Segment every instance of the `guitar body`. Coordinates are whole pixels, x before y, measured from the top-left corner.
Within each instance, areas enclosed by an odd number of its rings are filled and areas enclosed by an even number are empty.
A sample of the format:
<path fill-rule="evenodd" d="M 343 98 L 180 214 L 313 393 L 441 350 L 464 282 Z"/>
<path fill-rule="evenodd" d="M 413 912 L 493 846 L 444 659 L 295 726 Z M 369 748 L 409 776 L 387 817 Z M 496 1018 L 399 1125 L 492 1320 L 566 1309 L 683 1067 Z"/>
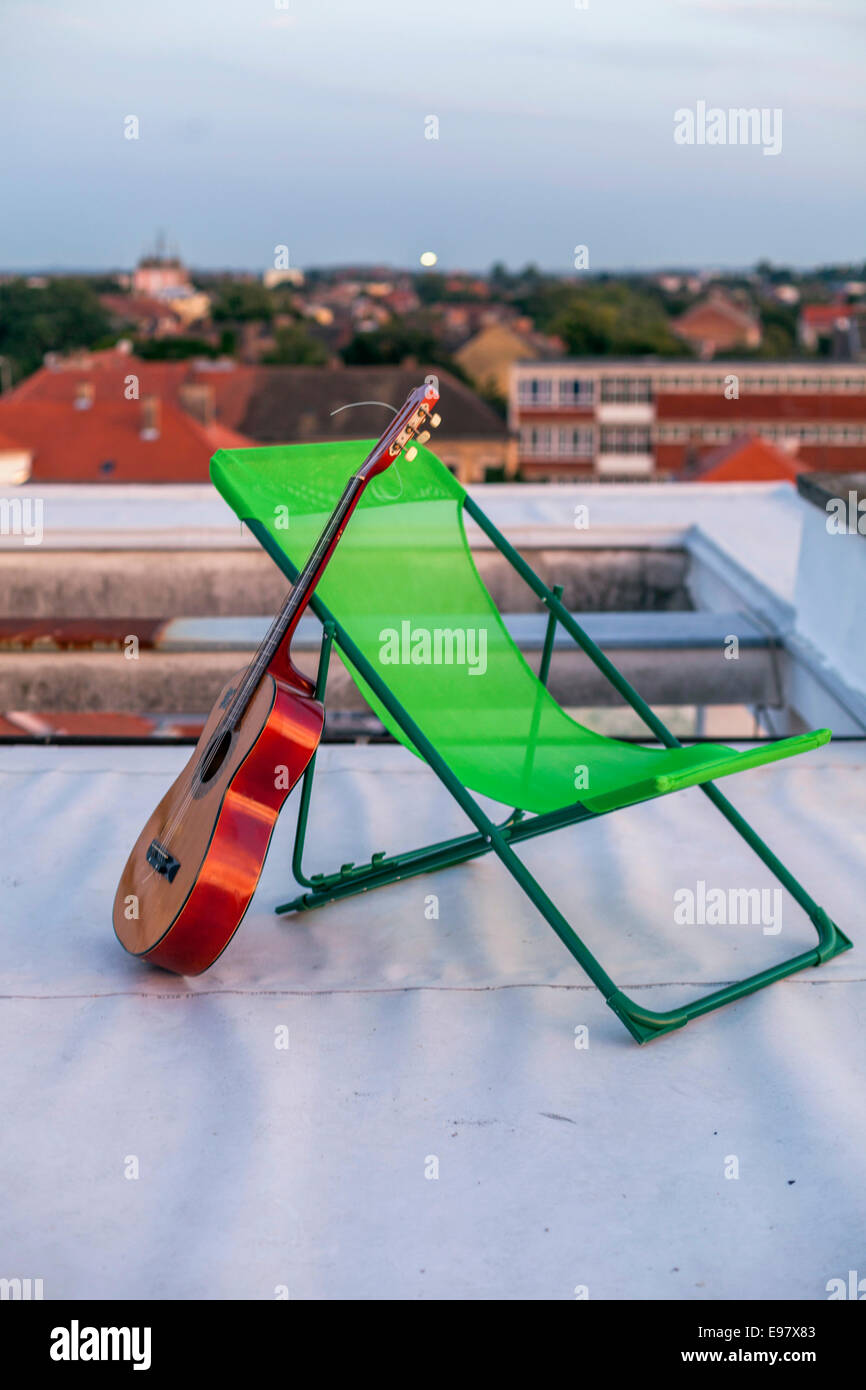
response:
<path fill-rule="evenodd" d="M 212 753 L 205 778 L 201 777 L 201 762 L 241 677 L 229 681 L 213 709 L 192 758 L 150 817 L 133 849 L 120 880 L 113 908 L 113 925 L 119 941 L 132 954 L 182 975 L 196 975 L 207 969 L 225 949 L 240 924 L 257 886 L 279 811 L 316 751 L 324 725 L 324 708 L 303 689 L 267 671 L 233 733 L 226 734 Z"/>

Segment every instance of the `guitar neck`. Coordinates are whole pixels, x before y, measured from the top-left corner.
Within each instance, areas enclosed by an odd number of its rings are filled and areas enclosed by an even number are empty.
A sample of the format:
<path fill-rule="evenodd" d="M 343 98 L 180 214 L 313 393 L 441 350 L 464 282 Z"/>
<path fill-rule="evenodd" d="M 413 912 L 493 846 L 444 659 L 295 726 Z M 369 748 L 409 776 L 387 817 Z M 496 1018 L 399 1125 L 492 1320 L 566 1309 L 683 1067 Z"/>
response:
<path fill-rule="evenodd" d="M 238 723 L 260 682 L 284 643 L 288 643 L 369 481 L 393 462 L 410 438 L 414 437 L 438 397 L 438 390 L 430 386 L 412 392 L 395 419 L 353 476 L 348 480 L 342 495 L 289 595 L 275 618 L 226 711 L 223 722 L 228 728 Z M 439 417 L 431 417 L 435 428 Z M 415 450 L 410 450 L 406 457 L 410 458 Z"/>
<path fill-rule="evenodd" d="M 359 500 L 367 481 L 360 472 L 350 478 L 334 511 L 322 532 L 309 558 L 276 618 L 260 652 L 267 655 L 266 668 L 284 640 L 290 637 L 302 615 L 342 535 L 344 529 Z"/>
<path fill-rule="evenodd" d="M 359 499 L 366 482 L 355 474 L 348 482 L 340 500 L 320 536 L 304 568 L 271 625 L 226 711 L 223 721 L 226 727 L 232 727 L 240 720 L 258 686 L 283 643 L 291 637 L 339 540 L 345 525 Z"/>

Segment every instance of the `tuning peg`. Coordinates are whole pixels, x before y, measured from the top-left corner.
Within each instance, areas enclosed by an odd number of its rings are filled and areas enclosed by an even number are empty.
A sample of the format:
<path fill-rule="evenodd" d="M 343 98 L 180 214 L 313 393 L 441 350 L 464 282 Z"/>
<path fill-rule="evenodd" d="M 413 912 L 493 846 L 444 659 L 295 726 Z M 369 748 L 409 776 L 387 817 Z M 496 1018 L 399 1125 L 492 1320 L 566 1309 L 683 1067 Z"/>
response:
<path fill-rule="evenodd" d="M 416 436 L 416 442 L 421 445 L 425 444 L 431 437 L 429 430 L 424 430 Z"/>
<path fill-rule="evenodd" d="M 417 455 L 417 449 L 413 446 L 406 451 L 405 456 L 406 461 L 412 461 Z"/>
<path fill-rule="evenodd" d="M 438 413 L 434 413 L 430 418 L 429 422 L 432 428 L 437 428 L 441 423 L 441 417 Z"/>

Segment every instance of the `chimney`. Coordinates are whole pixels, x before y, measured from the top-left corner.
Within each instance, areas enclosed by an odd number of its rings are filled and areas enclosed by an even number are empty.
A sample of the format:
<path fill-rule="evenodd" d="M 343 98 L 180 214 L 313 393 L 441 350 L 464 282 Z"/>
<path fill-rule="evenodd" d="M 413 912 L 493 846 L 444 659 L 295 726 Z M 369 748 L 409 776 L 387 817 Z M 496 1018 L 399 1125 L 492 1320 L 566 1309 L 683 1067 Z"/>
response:
<path fill-rule="evenodd" d="M 160 436 L 160 422 L 161 404 L 159 398 L 155 396 L 146 396 L 141 399 L 141 422 L 140 437 L 144 440 L 157 440 Z"/>
<path fill-rule="evenodd" d="M 188 383 L 181 386 L 179 392 L 179 399 L 182 409 L 201 425 L 207 427 L 213 425 L 215 418 L 215 395 L 213 385 L 209 383 Z"/>
<path fill-rule="evenodd" d="M 86 381 L 76 383 L 74 399 L 74 408 L 77 410 L 84 410 L 88 409 L 92 406 L 94 397 L 94 387 L 92 382 Z"/>

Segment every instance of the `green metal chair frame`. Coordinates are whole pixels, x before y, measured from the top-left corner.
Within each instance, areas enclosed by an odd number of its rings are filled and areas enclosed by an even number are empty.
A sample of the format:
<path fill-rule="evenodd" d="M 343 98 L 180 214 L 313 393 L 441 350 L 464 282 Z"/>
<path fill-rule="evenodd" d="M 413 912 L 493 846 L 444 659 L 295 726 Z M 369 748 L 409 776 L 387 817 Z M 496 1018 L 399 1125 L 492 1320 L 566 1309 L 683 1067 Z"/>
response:
<path fill-rule="evenodd" d="M 375 853 L 367 864 L 344 863 L 337 872 L 307 875 L 302 864 L 315 772 L 316 758 L 311 761 L 302 782 L 292 864 L 294 876 L 305 891 L 274 909 L 280 914 L 308 910 L 401 880 L 494 853 L 581 966 L 638 1044 L 678 1029 L 689 1021 L 806 968 L 818 966 L 851 947 L 852 943 L 713 783 L 683 776 L 680 785 L 697 785 L 808 915 L 819 937 L 817 946 L 669 1011 L 646 1009 L 622 992 L 515 852 L 516 844 L 609 813 L 627 802 L 591 809 L 583 802 L 532 815 L 517 807 L 499 824 L 489 817 L 322 598 L 317 592 L 309 605 L 323 627 L 316 690 L 317 698 L 324 702 L 332 647 L 335 642 L 344 661 L 391 717 L 407 745 L 425 761 L 474 825 L 473 832 L 398 854 Z M 548 587 L 467 494 L 455 484 L 466 512 L 547 609 L 548 618 L 538 680 L 546 688 L 557 625 L 562 627 L 634 710 L 657 741 L 670 750 L 684 747 L 582 628 L 561 601 L 562 587 Z M 250 500 L 234 478 L 234 466 L 242 460 L 296 464 L 322 446 L 281 446 L 271 449 L 221 451 L 212 459 L 211 478 L 237 514 L 290 581 L 295 582 L 300 568 L 261 517 L 249 514 Z M 828 730 L 740 754 L 725 750 L 737 767 L 722 767 L 713 775 L 757 765 L 786 755 L 784 744 L 799 745 L 789 751 L 803 751 L 827 741 Z M 678 787 L 677 777 L 656 779 L 670 784 L 634 799 L 644 800 Z M 369 444 L 357 441 L 357 460 L 363 457 Z"/>

